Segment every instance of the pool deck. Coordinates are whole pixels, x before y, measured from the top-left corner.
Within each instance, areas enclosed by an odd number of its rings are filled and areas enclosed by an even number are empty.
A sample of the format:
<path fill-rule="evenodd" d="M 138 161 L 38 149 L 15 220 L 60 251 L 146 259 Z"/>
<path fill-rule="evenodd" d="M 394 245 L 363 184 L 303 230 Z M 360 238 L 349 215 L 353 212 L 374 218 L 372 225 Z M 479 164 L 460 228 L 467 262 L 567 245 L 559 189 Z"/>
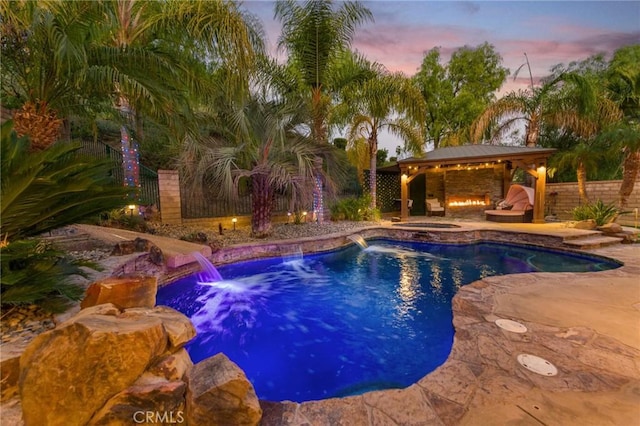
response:
<path fill-rule="evenodd" d="M 625 265 L 614 270 L 591 273 L 532 273 L 490 277 L 462 287 L 453 300 L 455 336 L 451 354 L 443 365 L 407 389 L 370 392 L 357 396 L 299 403 L 260 401 L 264 412 L 261 425 L 484 425 L 640 425 L 640 244 L 619 244 L 585 251 L 619 260 Z M 509 224 L 450 221 L 463 226 L 457 229 L 437 229 L 438 233 L 464 230 L 495 230 L 514 231 L 520 234 L 547 235 L 569 238 L 579 237 L 589 232 L 567 227 L 564 223 L 536 224 Z M 178 263 L 190 261 L 189 254 L 203 246 L 167 238 L 116 230 L 88 229 L 92 235 L 114 242 L 140 237 L 149 239 Z M 544 358 L 557 367 L 558 375 L 549 378 L 529 371 L 516 362 L 518 354 L 530 354 Z M 500 318 L 518 321 L 527 327 L 527 333 L 519 334 L 502 330 L 493 322 Z M 383 227 L 397 227 L 384 222 Z"/>

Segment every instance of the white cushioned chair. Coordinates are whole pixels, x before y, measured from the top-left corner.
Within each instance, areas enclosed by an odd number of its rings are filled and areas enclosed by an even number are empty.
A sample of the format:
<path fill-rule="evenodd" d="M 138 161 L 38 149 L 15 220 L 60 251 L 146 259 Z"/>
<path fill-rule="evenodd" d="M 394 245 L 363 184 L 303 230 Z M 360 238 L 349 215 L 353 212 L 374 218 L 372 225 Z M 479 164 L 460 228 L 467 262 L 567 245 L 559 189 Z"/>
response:
<path fill-rule="evenodd" d="M 433 199 L 426 199 L 425 202 L 426 202 L 427 214 L 429 216 L 444 216 L 445 212 L 445 209 L 436 198 L 431 198 Z"/>

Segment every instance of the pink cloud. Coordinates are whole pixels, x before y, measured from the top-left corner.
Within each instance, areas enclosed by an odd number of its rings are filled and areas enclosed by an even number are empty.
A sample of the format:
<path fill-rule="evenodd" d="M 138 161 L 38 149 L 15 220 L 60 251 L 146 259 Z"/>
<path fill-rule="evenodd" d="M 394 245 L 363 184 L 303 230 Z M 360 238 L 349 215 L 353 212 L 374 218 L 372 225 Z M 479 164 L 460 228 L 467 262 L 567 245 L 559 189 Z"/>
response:
<path fill-rule="evenodd" d="M 563 33 L 573 35 L 573 38 L 561 37 L 550 39 L 537 38 L 525 39 L 499 39 L 481 30 L 450 26 L 428 26 L 380 24 L 368 26 L 358 32 L 352 46 L 371 60 L 381 63 L 391 71 L 400 71 L 408 75 L 415 74 L 421 63 L 425 53 L 435 47 L 440 47 L 442 63 L 446 63 L 454 51 L 465 45 L 475 46 L 487 41 L 493 44 L 496 50 L 503 58 L 503 65 L 509 69 L 512 75 L 525 61 L 524 52 L 528 55 L 535 84 L 549 74 L 552 67 L 558 64 L 583 60 L 595 54 L 604 53 L 610 55 L 621 46 L 640 42 L 640 31 L 634 33 L 614 32 L 603 32 L 584 26 L 572 25 L 554 26 L 561 29 Z M 530 82 L 527 69 L 520 71 L 519 77 L 515 82 L 511 76 L 499 93 L 528 88 Z"/>
<path fill-rule="evenodd" d="M 466 44 L 473 45 L 483 43 L 469 43 L 468 39 L 479 40 L 484 40 L 485 36 L 480 30 L 471 31 L 462 28 L 449 26 L 402 26 L 386 24 L 381 24 L 361 29 L 356 35 L 352 47 L 366 55 L 368 59 L 382 63 L 391 71 L 401 71 L 408 75 L 413 75 L 419 67 L 426 52 L 436 47 L 440 47 L 441 59 L 446 63 L 454 51 Z"/>

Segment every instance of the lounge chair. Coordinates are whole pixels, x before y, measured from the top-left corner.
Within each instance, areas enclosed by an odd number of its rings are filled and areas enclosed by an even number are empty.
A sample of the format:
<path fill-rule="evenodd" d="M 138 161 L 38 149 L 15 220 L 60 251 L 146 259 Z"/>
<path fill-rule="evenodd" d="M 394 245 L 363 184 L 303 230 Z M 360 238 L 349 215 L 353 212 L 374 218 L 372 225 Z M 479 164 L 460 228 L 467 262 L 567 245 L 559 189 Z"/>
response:
<path fill-rule="evenodd" d="M 432 198 L 434 199 L 426 199 L 425 202 L 426 202 L 427 214 L 429 216 L 444 216 L 445 214 L 445 209 L 436 198 Z"/>
<path fill-rule="evenodd" d="M 505 223 L 527 223 L 532 222 L 533 216 L 534 190 L 535 189 L 515 184 L 510 187 L 505 199 L 497 203 L 495 210 L 485 210 L 485 214 L 486 220 L 491 221 Z"/>

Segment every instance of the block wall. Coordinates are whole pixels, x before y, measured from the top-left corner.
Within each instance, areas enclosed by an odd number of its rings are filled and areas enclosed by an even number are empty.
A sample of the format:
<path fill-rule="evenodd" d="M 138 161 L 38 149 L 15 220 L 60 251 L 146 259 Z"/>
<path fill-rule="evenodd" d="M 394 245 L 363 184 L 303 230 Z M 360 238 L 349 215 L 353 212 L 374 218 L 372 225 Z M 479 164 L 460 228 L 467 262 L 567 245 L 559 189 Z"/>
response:
<path fill-rule="evenodd" d="M 162 223 L 169 224 L 182 224 L 181 200 L 180 195 L 180 183 L 178 171 L 174 170 L 158 170 L 158 181 L 161 211 L 160 211 Z"/>
<path fill-rule="evenodd" d="M 548 183 L 546 187 L 546 214 L 551 214 L 555 213 L 560 219 L 567 220 L 572 220 L 571 210 L 580 205 L 577 183 L 571 182 L 569 183 Z M 608 204 L 618 204 L 621 180 L 614 180 L 610 181 L 597 181 L 587 182 L 587 194 L 592 202 L 597 201 L 599 199 Z M 631 214 L 621 215 L 616 222 L 623 224 L 633 225 L 635 218 L 635 209 L 640 209 L 640 182 L 636 182 L 634 189 L 628 201 L 627 210 L 632 212 Z"/>

